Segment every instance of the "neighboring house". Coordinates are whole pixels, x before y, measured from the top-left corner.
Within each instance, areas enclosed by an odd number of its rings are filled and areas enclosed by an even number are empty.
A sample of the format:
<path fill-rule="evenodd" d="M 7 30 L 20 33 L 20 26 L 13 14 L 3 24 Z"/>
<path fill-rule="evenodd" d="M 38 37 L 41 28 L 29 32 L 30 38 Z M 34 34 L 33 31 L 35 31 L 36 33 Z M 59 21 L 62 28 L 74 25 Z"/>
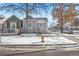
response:
<path fill-rule="evenodd" d="M 60 31 L 59 26 L 58 24 L 54 26 L 50 26 L 48 30 L 49 30 L 50 33 L 57 32 L 59 32 Z"/>
<path fill-rule="evenodd" d="M 36 32 L 38 32 L 47 33 L 48 29 L 48 23 L 47 18 L 35 18 L 36 20 Z"/>
<path fill-rule="evenodd" d="M 77 18 L 75 22 L 75 29 L 79 30 L 79 19 Z"/>
<path fill-rule="evenodd" d="M 0 18 L 0 31 L 1 33 L 4 29 L 3 26 L 4 28 L 3 24 L 4 26 L 4 20 L 3 19 L 5 18 Z"/>
<path fill-rule="evenodd" d="M 5 21 L 5 28 L 6 28 L 8 32 L 16 32 L 16 30 L 21 28 L 21 20 L 14 15 L 12 16 Z M 4 29 L 4 31 L 5 31 L 5 30 Z"/>
<path fill-rule="evenodd" d="M 72 30 L 73 30 L 73 33 L 76 34 L 78 33 L 79 35 L 79 18 L 76 18 L 75 25 Z"/>
<path fill-rule="evenodd" d="M 26 29 L 26 32 L 31 33 L 39 33 L 39 32 L 43 33 L 47 33 L 48 25 L 48 23 L 47 18 L 34 18 L 30 16 L 28 16 L 28 22 L 26 21 L 26 17 L 23 21 L 23 28 Z M 27 25 L 27 23 L 28 23 L 28 24 Z"/>

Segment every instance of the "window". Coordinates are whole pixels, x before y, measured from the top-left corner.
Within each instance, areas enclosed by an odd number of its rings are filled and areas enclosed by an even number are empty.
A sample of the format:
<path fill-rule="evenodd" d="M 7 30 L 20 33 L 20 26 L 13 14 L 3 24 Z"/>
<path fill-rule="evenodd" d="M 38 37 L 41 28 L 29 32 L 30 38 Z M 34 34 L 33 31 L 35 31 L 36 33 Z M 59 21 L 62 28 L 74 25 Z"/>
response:
<path fill-rule="evenodd" d="M 43 25 L 43 26 L 45 29 L 47 25 L 46 24 L 45 22 Z"/>
<path fill-rule="evenodd" d="M 32 28 L 32 23 L 29 23 L 28 26 L 30 28 Z"/>
<path fill-rule="evenodd" d="M 43 23 L 37 23 L 37 27 L 42 28 L 43 28 Z"/>
<path fill-rule="evenodd" d="M 42 28 L 42 23 L 40 23 L 40 28 Z"/>

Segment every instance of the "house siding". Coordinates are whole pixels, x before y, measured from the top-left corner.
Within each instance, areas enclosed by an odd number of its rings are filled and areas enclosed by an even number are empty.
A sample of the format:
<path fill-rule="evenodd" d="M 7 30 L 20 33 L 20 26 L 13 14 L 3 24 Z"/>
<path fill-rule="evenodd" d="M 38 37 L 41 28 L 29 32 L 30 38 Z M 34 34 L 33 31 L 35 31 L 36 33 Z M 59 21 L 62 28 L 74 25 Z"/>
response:
<path fill-rule="evenodd" d="M 46 33 L 47 31 L 48 25 L 47 27 L 48 24 L 46 23 L 48 23 L 46 18 L 30 18 L 32 19 L 28 19 L 28 27 L 28 31 L 25 32 L 32 33 L 37 33 L 41 32 Z M 27 23 L 26 25 L 27 22 L 25 21 L 26 19 L 23 20 L 23 25 L 24 27 L 23 28 L 27 29 Z M 41 31 L 41 27 L 38 26 L 41 26 L 37 24 L 42 24 L 42 30 L 44 31 Z M 29 24 L 30 22 L 32 27 L 30 29 Z"/>
<path fill-rule="evenodd" d="M 6 20 L 6 24 L 7 26 L 8 32 L 12 32 L 11 31 L 15 32 L 15 30 L 12 30 L 10 27 L 12 22 L 13 24 L 13 22 L 16 23 L 16 29 L 20 29 L 21 27 L 21 20 L 17 18 L 17 17 L 13 15 L 14 16 L 12 16 Z"/>

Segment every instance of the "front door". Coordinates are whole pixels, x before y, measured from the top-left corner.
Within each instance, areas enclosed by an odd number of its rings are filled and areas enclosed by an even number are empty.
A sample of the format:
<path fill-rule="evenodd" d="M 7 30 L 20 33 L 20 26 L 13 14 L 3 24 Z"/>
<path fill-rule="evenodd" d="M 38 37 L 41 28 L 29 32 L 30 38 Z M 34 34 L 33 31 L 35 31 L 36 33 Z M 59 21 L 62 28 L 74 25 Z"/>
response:
<path fill-rule="evenodd" d="M 10 30 L 16 30 L 17 24 L 16 26 L 16 22 L 11 22 L 10 25 Z"/>

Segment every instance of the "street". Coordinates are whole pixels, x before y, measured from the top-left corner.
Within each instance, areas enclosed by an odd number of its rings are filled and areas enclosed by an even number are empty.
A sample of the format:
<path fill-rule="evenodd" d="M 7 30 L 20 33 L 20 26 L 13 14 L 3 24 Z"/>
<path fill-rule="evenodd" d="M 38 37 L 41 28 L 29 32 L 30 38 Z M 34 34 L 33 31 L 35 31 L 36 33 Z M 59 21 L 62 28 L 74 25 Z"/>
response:
<path fill-rule="evenodd" d="M 66 51 L 60 50 L 61 49 L 57 50 L 50 50 L 46 51 L 48 50 L 44 51 L 41 51 L 29 53 L 24 53 L 16 54 L 13 56 L 79 56 L 79 49 L 77 50 L 73 50 L 69 51 L 71 50 Z"/>

